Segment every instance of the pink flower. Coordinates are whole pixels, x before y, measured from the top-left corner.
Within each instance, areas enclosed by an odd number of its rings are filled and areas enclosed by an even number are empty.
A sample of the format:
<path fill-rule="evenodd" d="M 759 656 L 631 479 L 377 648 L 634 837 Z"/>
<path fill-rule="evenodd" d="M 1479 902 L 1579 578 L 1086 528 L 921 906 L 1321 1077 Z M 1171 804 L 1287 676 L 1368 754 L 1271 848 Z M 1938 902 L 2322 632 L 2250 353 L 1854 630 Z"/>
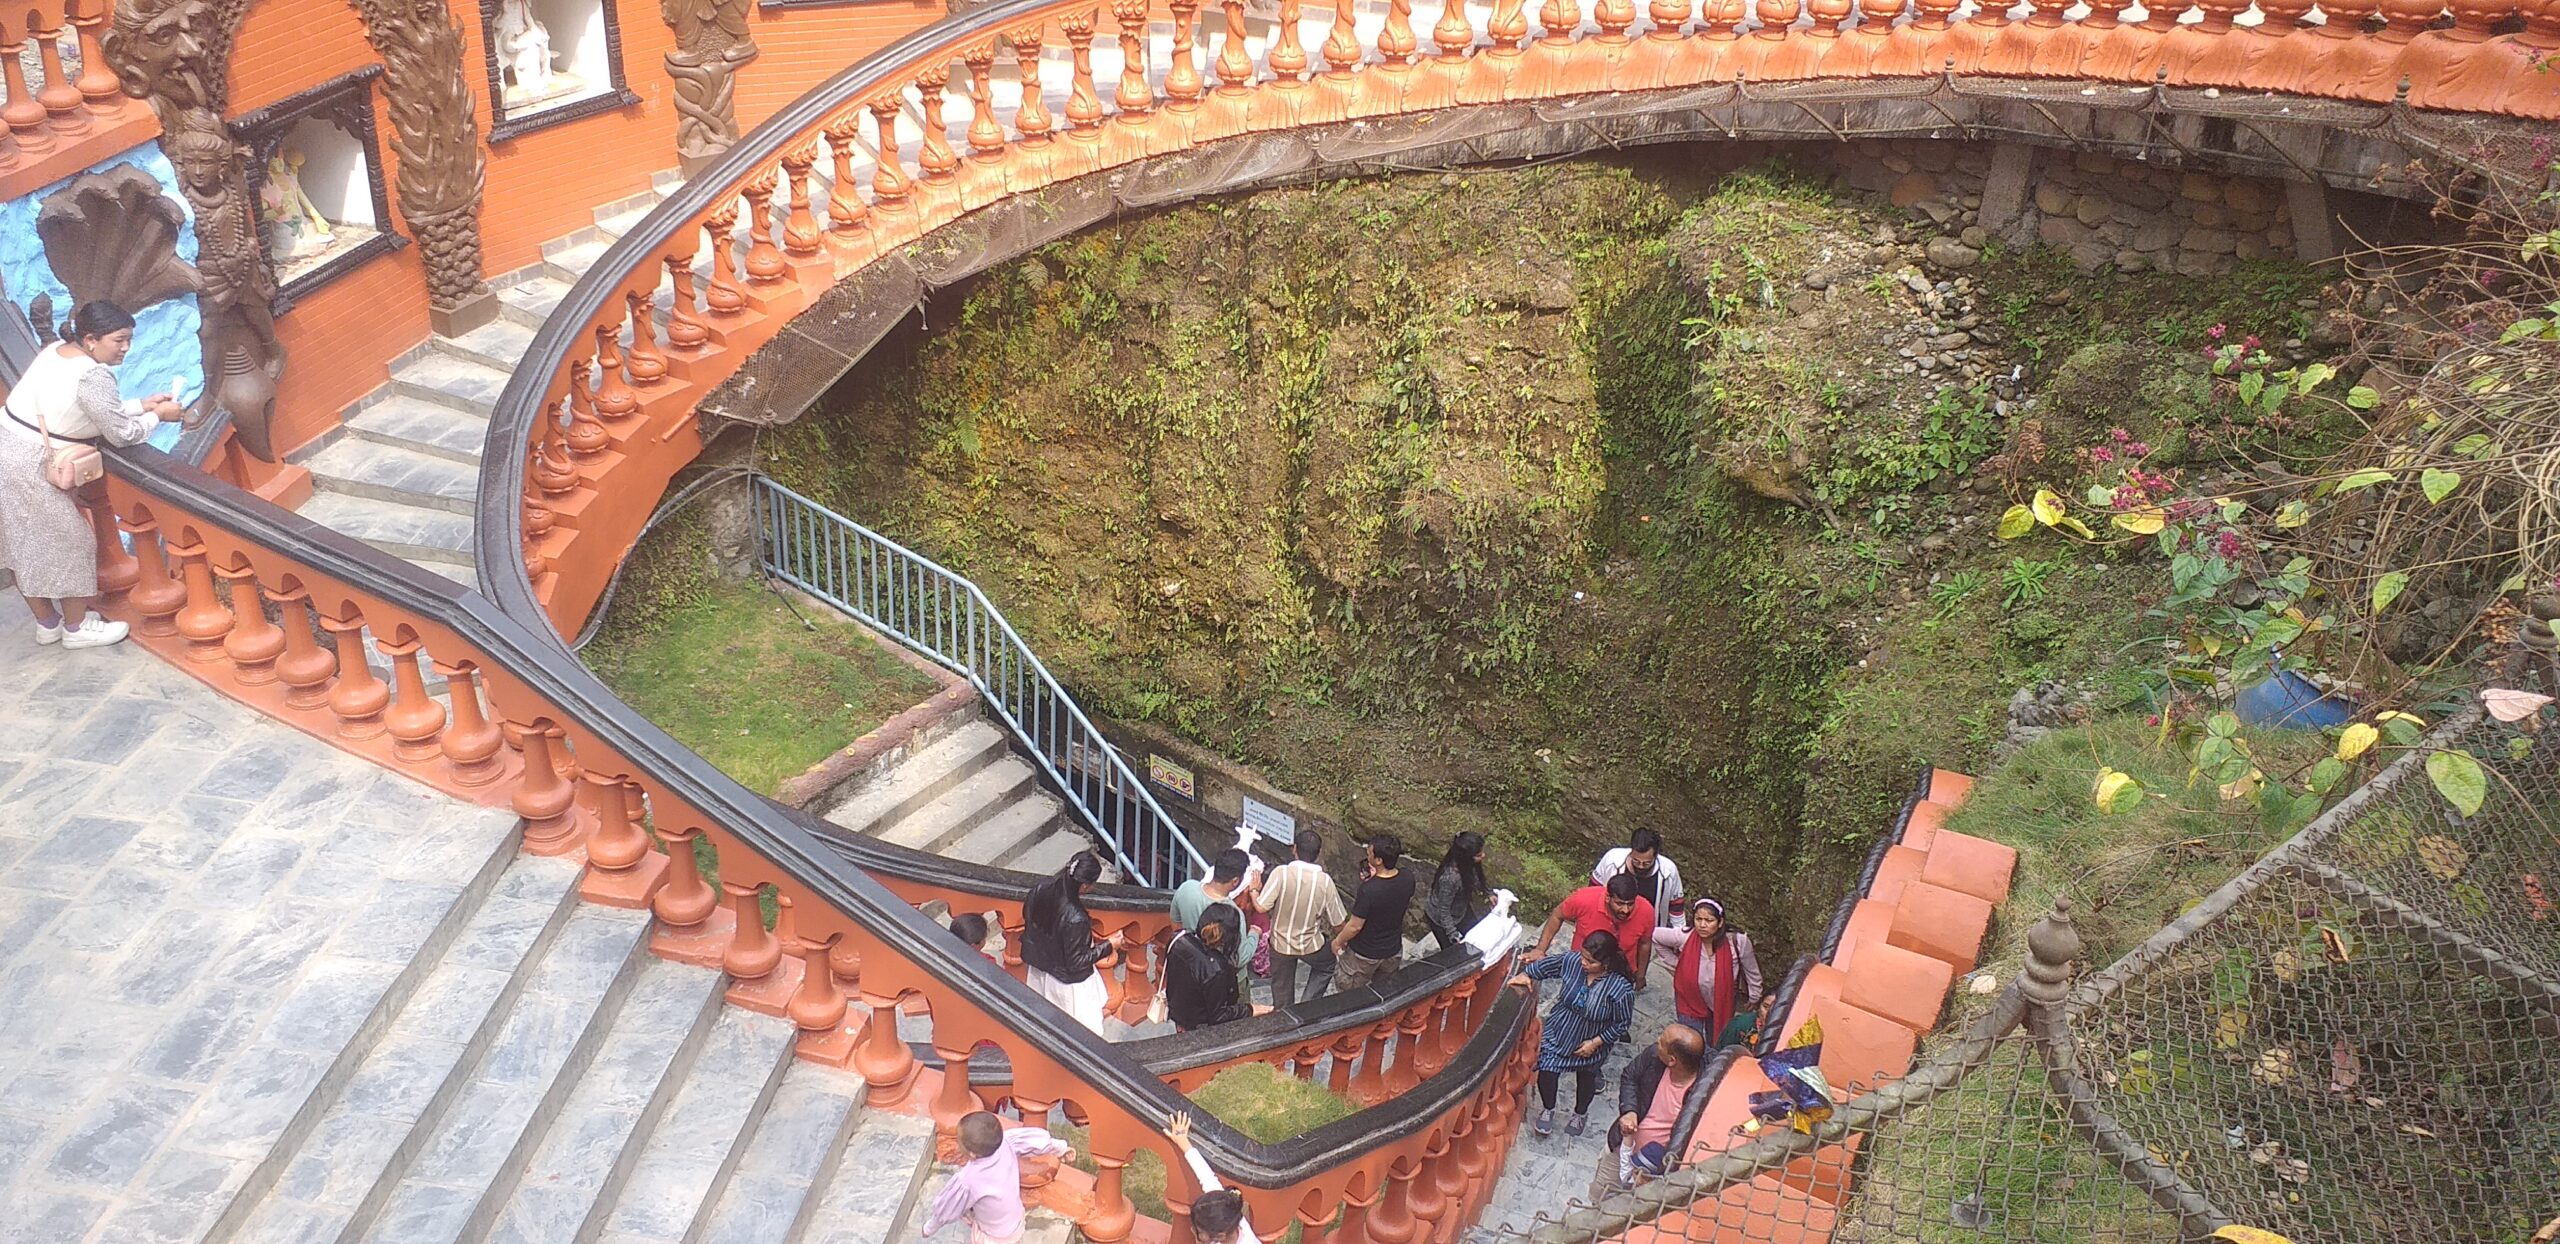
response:
<path fill-rule="evenodd" d="M 2152 452 L 2147 443 L 2137 441 L 2128 443 L 2125 451 L 2137 457 L 2146 457 Z"/>
<path fill-rule="evenodd" d="M 2244 339 L 2243 347 L 2244 351 L 2254 351 L 2260 348 L 2260 339 L 2253 334 Z"/>
<path fill-rule="evenodd" d="M 2091 461 L 2102 464 L 2112 462 L 2115 456 L 2114 451 L 2104 445 L 2088 450 Z"/>
<path fill-rule="evenodd" d="M 2224 530 L 2215 539 L 2215 553 L 2226 560 L 2236 560 L 2241 554 L 2243 547 L 2240 535 L 2235 530 Z"/>
<path fill-rule="evenodd" d="M 2217 323 L 2208 330 L 2208 338 L 2214 341 L 2219 341 L 2223 339 L 2227 332 L 2225 324 Z"/>

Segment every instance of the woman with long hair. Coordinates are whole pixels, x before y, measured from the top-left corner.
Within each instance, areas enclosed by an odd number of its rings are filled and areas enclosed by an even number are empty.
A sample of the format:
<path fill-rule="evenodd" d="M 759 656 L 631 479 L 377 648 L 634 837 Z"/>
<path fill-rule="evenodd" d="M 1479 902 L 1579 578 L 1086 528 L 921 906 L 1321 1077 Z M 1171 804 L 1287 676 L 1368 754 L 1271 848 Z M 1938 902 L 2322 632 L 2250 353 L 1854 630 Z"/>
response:
<path fill-rule="evenodd" d="M 1257 1009 L 1240 995 L 1236 959 L 1243 936 L 1242 912 L 1227 902 L 1214 902 L 1202 911 L 1196 927 L 1178 932 L 1167 951 L 1165 978 L 1167 1015 L 1181 1032 L 1252 1017 Z"/>
<path fill-rule="evenodd" d="M 1097 854 L 1084 850 L 1071 857 L 1057 873 L 1037 883 L 1025 900 L 1022 956 L 1027 984 L 1038 994 L 1060 1008 L 1097 1035 L 1103 1035 L 1108 989 L 1098 969 L 1120 949 L 1120 937 L 1115 933 L 1106 940 L 1095 939 L 1083 896 L 1099 879 L 1103 867 Z"/>
<path fill-rule="evenodd" d="M 1542 1027 L 1536 1077 L 1542 1107 L 1535 1121 L 1535 1134 L 1543 1138 L 1552 1131 L 1560 1073 L 1571 1070 L 1576 1076 L 1576 1104 L 1565 1130 L 1569 1136 L 1583 1133 L 1588 1110 L 1599 1090 L 1601 1071 L 1612 1047 L 1628 1038 L 1634 995 L 1633 969 L 1614 935 L 1605 929 L 1585 934 L 1576 950 L 1562 951 L 1528 964 L 1508 983 L 1534 991 L 1537 981 L 1554 979 L 1560 986 Z"/>
<path fill-rule="evenodd" d="M 159 423 L 183 421 L 184 411 L 168 393 L 130 401 L 121 397 L 113 368 L 130 350 L 135 320 L 115 303 L 99 300 L 81 304 L 62 325 L 61 341 L 40 350 L 7 396 L 0 420 L 0 569 L 9 570 L 37 623 L 36 643 L 75 649 L 112 645 L 126 637 L 127 625 L 90 611 L 88 601 L 98 593 L 95 535 L 69 490 L 48 476 L 48 462 L 56 452 L 80 446 L 126 446 L 142 442 Z"/>
<path fill-rule="evenodd" d="M 1483 913 L 1490 893 L 1484 873 L 1485 844 L 1482 834 L 1464 830 L 1453 837 L 1431 879 L 1423 904 L 1424 922 L 1442 950 L 1459 944 Z"/>
<path fill-rule="evenodd" d="M 1713 898 L 1694 899 L 1687 911 L 1688 929 L 1660 928 L 1652 933 L 1654 947 L 1678 955 L 1674 971 L 1674 1004 L 1677 1021 L 1699 1030 L 1713 1049 L 1735 1044 L 1748 1037 L 1757 1019 L 1756 1009 L 1763 1001 L 1763 976 L 1750 937 L 1727 921 L 1724 906 Z"/>

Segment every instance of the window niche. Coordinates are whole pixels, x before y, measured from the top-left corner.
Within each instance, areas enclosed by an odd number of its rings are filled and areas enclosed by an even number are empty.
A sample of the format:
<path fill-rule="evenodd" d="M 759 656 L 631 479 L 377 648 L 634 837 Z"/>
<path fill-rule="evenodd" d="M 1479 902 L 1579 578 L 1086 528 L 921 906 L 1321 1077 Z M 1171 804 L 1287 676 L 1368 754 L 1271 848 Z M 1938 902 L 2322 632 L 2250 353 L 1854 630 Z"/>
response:
<path fill-rule="evenodd" d="M 598 114 L 640 101 L 625 85 L 615 0 L 480 0 L 493 116 L 490 142 L 504 141 L 534 129 Z"/>
<path fill-rule="evenodd" d="M 376 128 L 373 87 L 382 67 L 375 64 L 231 121 L 232 132 L 248 150 L 248 184 L 256 211 L 262 250 L 279 283 L 278 313 L 323 284 L 379 255 L 407 246 L 407 239 L 392 230 L 381 149 Z"/>

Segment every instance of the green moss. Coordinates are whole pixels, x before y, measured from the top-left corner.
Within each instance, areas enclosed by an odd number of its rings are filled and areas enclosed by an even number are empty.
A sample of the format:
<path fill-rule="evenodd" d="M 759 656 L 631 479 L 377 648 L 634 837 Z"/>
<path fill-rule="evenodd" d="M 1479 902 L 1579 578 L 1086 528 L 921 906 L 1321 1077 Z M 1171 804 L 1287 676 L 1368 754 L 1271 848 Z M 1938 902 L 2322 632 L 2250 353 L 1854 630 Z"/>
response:
<path fill-rule="evenodd" d="M 1321 1085 L 1259 1063 L 1245 1063 L 1222 1070 L 1189 1095 L 1202 1116 L 1217 1119 L 1265 1145 L 1281 1143 L 1357 1112 L 1355 1104 Z M 1139 1149 L 1123 1174 L 1124 1189 L 1140 1214 L 1162 1220 L 1168 1217 L 1165 1197 L 1167 1174 L 1163 1159 L 1150 1149 Z M 1050 1130 L 1074 1146 L 1073 1166 L 1089 1174 L 1098 1170 L 1091 1156 L 1088 1129 L 1071 1124 L 1054 1114 Z"/>

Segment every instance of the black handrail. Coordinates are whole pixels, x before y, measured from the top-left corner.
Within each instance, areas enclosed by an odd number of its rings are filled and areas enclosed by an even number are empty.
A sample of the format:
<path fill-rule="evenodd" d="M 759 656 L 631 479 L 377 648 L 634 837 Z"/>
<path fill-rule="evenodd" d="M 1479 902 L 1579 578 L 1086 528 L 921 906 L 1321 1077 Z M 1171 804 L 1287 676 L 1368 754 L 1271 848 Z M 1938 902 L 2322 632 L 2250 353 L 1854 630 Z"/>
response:
<path fill-rule="evenodd" d="M 445 625 L 545 701 L 812 893 L 922 966 L 962 1001 L 1004 1021 L 1033 1046 L 1073 1064 L 1098 1095 L 1155 1129 L 1192 1104 L 1127 1052 L 1095 1035 L 946 931 L 869 874 L 869 862 L 912 874 L 916 864 L 885 844 L 822 839 L 786 810 L 737 783 L 624 704 L 567 650 L 545 617 L 528 626 L 476 591 L 428 573 L 144 446 L 108 451 L 114 471 L 143 493 L 247 541 L 330 574 L 402 611 Z M 1247 1186 L 1278 1189 L 1315 1176 L 1339 1162 L 1345 1151 L 1372 1148 L 1410 1136 L 1473 1093 L 1496 1070 L 1533 1012 L 1507 989 L 1477 1033 L 1441 1073 L 1404 1095 L 1282 1143 L 1261 1143 L 1211 1115 L 1196 1120 L 1194 1138 L 1223 1174 Z"/>

